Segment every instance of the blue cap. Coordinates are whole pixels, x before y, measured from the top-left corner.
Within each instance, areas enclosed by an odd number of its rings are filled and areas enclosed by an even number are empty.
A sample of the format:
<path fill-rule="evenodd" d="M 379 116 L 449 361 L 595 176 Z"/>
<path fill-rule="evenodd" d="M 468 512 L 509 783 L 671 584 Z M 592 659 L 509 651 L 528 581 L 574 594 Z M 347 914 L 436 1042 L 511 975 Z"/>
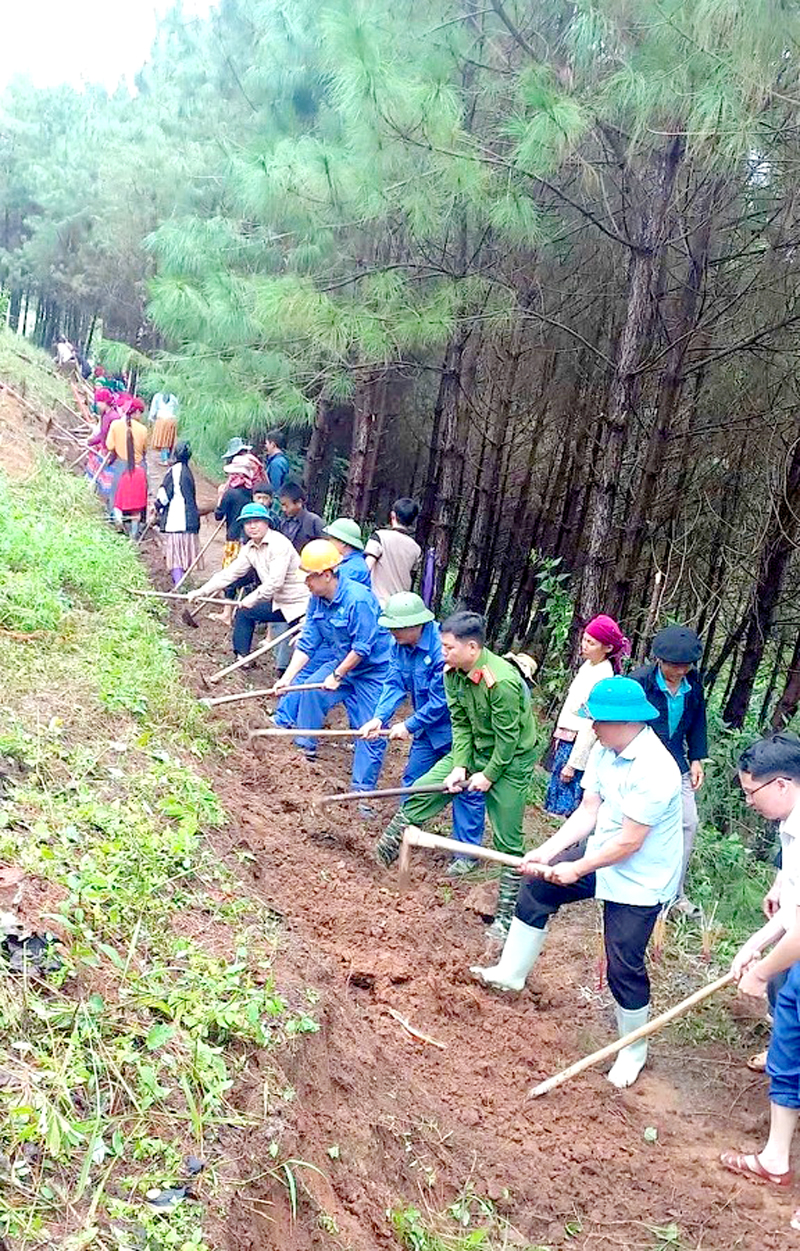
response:
<path fill-rule="evenodd" d="M 243 508 L 239 514 L 237 520 L 241 522 L 245 522 L 251 520 L 259 520 L 270 521 L 270 514 L 267 508 L 263 504 L 255 503 L 248 503 Z"/>
<path fill-rule="evenodd" d="M 646 698 L 643 688 L 634 679 L 620 676 L 600 680 L 591 691 L 580 715 L 597 721 L 620 722 L 648 722 L 658 718 L 659 712 Z"/>

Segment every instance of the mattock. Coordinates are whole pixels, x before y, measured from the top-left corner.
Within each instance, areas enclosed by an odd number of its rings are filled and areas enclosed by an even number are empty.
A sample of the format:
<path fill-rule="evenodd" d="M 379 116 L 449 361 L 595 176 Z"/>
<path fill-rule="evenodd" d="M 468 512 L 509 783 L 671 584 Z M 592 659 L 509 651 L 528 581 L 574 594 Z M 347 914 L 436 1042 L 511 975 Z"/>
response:
<path fill-rule="evenodd" d="M 479 859 L 517 869 L 521 866 L 523 858 L 473 844 L 466 844 L 456 840 L 432 834 L 416 826 L 408 825 L 404 832 L 398 859 L 398 884 L 401 890 L 407 888 L 410 873 L 411 851 L 412 847 L 449 851 L 468 858 Z"/>

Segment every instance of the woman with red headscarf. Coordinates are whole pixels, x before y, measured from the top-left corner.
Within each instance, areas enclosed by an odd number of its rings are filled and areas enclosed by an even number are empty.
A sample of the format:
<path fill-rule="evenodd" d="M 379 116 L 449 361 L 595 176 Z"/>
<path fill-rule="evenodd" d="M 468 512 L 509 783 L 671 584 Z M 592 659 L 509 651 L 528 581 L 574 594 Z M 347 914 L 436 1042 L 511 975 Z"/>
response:
<path fill-rule="evenodd" d="M 114 484 L 111 502 L 115 524 L 122 530 L 126 517 L 131 523 L 131 538 L 138 537 L 140 523 L 146 513 L 147 505 L 146 447 L 147 443 L 147 428 L 133 416 L 144 412 L 144 405 L 140 399 L 132 398 L 124 406 L 124 414 L 116 418 L 109 427 L 106 443 L 107 450 L 114 454 L 113 467 Z"/>
<path fill-rule="evenodd" d="M 630 654 L 630 644 L 617 623 L 609 616 L 601 614 L 591 620 L 584 628 L 581 640 L 583 663 L 572 681 L 558 716 L 552 744 L 552 772 L 544 803 L 545 811 L 567 817 L 579 807 L 582 798 L 581 779 L 595 738 L 591 720 L 580 714 L 591 691 L 598 682 L 620 672 L 622 657 Z"/>

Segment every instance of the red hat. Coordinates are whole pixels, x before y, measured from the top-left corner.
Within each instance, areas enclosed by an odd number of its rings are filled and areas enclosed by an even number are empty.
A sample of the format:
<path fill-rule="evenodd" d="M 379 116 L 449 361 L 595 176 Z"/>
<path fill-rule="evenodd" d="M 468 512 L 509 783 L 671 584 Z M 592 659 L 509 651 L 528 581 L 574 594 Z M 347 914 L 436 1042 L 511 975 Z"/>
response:
<path fill-rule="evenodd" d="M 135 397 L 131 400 L 130 407 L 130 412 L 144 412 L 145 406 L 143 401 L 139 397 Z"/>
<path fill-rule="evenodd" d="M 609 646 L 611 650 L 609 657 L 616 672 L 620 670 L 620 657 L 629 655 L 631 650 L 630 642 L 614 619 L 604 614 L 599 614 L 584 626 L 584 632 L 588 634 L 599 643 Z"/>
<path fill-rule="evenodd" d="M 103 402 L 107 404 L 112 404 L 112 393 L 108 388 L 100 387 L 95 390 L 95 402 Z"/>

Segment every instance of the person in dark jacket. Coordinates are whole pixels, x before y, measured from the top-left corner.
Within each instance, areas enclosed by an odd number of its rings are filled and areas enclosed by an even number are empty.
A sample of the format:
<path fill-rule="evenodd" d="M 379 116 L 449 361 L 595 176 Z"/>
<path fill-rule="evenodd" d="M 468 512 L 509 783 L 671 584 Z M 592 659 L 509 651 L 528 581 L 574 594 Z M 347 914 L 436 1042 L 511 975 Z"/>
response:
<path fill-rule="evenodd" d="M 293 544 L 299 553 L 308 542 L 323 536 L 325 523 L 322 517 L 307 508 L 305 492 L 300 484 L 293 482 L 285 482 L 279 491 L 279 500 L 283 516 L 279 529 Z"/>
<path fill-rule="evenodd" d="M 698 825 L 698 814 L 695 796 L 704 783 L 703 761 L 708 754 L 706 709 L 702 680 L 695 667 L 702 655 L 703 645 L 698 635 L 689 627 L 674 625 L 658 631 L 651 644 L 652 662 L 633 671 L 629 675 L 642 686 L 648 699 L 657 709 L 659 718 L 650 724 L 678 764 L 682 777 L 684 855 L 678 906 L 680 910 L 690 914 L 696 910 L 683 894 L 684 880 Z"/>
<path fill-rule="evenodd" d="M 199 551 L 200 516 L 196 500 L 195 482 L 189 463 L 192 454 L 190 444 L 181 441 L 175 448 L 175 462 L 163 480 L 158 492 L 155 503 L 159 520 L 166 537 L 166 563 L 175 585 L 182 581 L 185 571 L 195 564 Z"/>

